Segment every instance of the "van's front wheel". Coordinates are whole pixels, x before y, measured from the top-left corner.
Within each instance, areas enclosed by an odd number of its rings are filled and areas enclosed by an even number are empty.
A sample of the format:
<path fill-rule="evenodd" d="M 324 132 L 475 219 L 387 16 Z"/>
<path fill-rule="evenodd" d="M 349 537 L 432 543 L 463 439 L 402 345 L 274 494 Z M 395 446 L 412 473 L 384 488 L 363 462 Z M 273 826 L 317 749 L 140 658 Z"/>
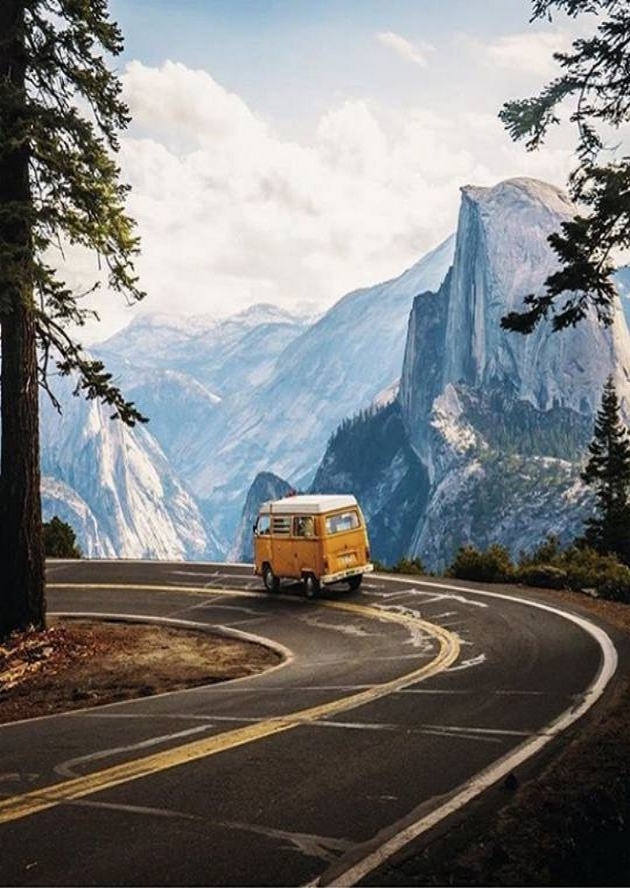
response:
<path fill-rule="evenodd" d="M 303 574 L 303 580 L 305 592 L 307 598 L 312 598 L 316 596 L 320 589 L 320 584 L 318 578 L 311 572 Z"/>
<path fill-rule="evenodd" d="M 263 572 L 262 573 L 264 585 L 268 592 L 275 593 L 279 591 L 280 585 L 280 579 L 274 574 L 270 565 L 266 563 L 263 568 Z"/>

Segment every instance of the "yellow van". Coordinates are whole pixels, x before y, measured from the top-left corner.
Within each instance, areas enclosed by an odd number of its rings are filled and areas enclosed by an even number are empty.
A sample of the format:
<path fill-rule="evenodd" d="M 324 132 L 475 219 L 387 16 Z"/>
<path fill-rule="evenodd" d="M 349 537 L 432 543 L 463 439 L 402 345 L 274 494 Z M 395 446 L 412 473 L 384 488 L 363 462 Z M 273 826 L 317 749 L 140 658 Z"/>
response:
<path fill-rule="evenodd" d="M 354 590 L 359 588 L 363 575 L 374 570 L 370 560 L 369 545 L 364 517 L 354 495 L 293 495 L 278 500 L 265 502 L 261 507 L 254 529 L 255 574 L 261 576 L 268 591 L 278 592 L 281 577 L 303 581 L 307 596 L 316 594 L 321 585 L 344 581 Z"/>

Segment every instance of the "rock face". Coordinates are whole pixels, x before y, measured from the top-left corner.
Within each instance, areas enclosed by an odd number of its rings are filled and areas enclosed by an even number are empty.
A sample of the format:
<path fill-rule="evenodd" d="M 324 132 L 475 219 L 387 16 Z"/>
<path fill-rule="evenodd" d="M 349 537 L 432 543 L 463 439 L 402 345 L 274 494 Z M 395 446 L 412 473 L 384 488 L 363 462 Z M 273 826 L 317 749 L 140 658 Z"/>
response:
<path fill-rule="evenodd" d="M 523 296 L 540 290 L 544 280 L 556 265 L 546 237 L 576 211 L 561 192 L 551 186 L 529 179 L 512 179 L 489 189 L 463 188 L 453 265 L 439 290 L 416 296 L 410 318 L 398 398 L 405 442 L 426 474 L 428 490 L 412 507 L 412 487 L 400 507 L 399 471 L 393 470 L 390 501 L 378 481 L 360 483 L 357 469 L 345 481 L 362 501 L 369 503 L 375 490 L 379 491 L 380 510 L 404 527 L 394 547 L 399 556 L 421 557 L 431 569 L 446 567 L 458 546 L 468 542 L 483 548 L 492 541 L 504 544 L 515 554 L 532 547 L 552 531 L 567 541 L 580 533 L 590 496 L 579 480 L 579 471 L 607 375 L 612 374 L 626 416 L 630 416 L 630 338 L 620 304 L 612 327 L 605 329 L 590 319 L 567 331 L 553 333 L 544 323 L 528 336 L 502 331 L 499 320 L 510 310 L 521 308 Z M 333 441 L 316 478 L 320 488 L 330 482 L 341 460 Z M 379 439 L 379 414 L 361 429 L 366 449 Z M 415 463 L 407 453 L 405 465 L 408 472 Z M 379 543 L 375 548 L 376 557 L 386 557 Z"/>
<path fill-rule="evenodd" d="M 358 498 L 367 520 L 372 553 L 380 562 L 393 563 L 411 547 L 416 517 L 426 509 L 429 492 L 428 472 L 412 449 L 404 426 L 399 401 L 394 401 L 383 408 L 365 412 L 343 423 L 332 438 L 312 484 L 312 492 L 331 493 L 354 493 Z"/>
<path fill-rule="evenodd" d="M 272 473 L 262 472 L 257 475 L 248 492 L 242 514 L 239 528 L 234 545 L 229 555 L 232 561 L 251 563 L 254 558 L 253 533 L 253 526 L 257 518 L 260 505 L 264 502 L 281 498 L 288 495 L 292 490 L 291 486 L 284 480 Z"/>
<path fill-rule="evenodd" d="M 63 415 L 58 414 L 46 398 L 42 399 L 42 445 L 43 509 L 45 521 L 55 514 L 72 525 L 83 553 L 89 557 L 150 558 L 176 560 L 217 558 L 221 552 L 192 496 L 176 476 L 155 439 L 142 426 L 131 429 L 110 419 L 109 411 L 95 402 L 72 397 L 69 384 L 59 394 L 64 407 Z"/>

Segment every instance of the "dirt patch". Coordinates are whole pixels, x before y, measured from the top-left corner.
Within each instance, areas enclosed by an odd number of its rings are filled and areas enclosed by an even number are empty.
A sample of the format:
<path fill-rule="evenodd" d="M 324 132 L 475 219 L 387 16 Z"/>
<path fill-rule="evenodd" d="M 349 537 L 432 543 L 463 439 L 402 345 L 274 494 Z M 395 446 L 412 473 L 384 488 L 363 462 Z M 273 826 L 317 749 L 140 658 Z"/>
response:
<path fill-rule="evenodd" d="M 82 620 L 52 620 L 44 633 L 24 633 L 14 636 L 0 648 L 0 724 L 73 709 L 89 707 L 252 675 L 276 665 L 282 660 L 277 652 L 256 643 L 213 634 L 145 624 Z"/>

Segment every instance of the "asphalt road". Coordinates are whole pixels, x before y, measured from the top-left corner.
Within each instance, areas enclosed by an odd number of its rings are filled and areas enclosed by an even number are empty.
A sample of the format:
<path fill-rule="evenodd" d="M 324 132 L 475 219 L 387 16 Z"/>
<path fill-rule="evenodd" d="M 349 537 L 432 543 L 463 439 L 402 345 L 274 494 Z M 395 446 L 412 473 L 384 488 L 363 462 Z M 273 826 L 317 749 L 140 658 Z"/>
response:
<path fill-rule="evenodd" d="M 539 605 L 470 589 L 457 582 L 367 577 L 360 593 L 333 586 L 317 600 L 305 600 L 298 585 L 284 585 L 280 596 L 268 595 L 247 566 L 80 561 L 49 564 L 49 609 L 53 612 L 114 614 L 219 626 L 267 640 L 285 652 L 284 665 L 257 677 L 0 727 L 0 883 L 4 885 L 254 885 L 357 884 L 406 841 L 420 841 L 427 829 L 513 770 L 585 710 L 602 692 L 615 667 L 615 650 L 598 628 Z"/>

